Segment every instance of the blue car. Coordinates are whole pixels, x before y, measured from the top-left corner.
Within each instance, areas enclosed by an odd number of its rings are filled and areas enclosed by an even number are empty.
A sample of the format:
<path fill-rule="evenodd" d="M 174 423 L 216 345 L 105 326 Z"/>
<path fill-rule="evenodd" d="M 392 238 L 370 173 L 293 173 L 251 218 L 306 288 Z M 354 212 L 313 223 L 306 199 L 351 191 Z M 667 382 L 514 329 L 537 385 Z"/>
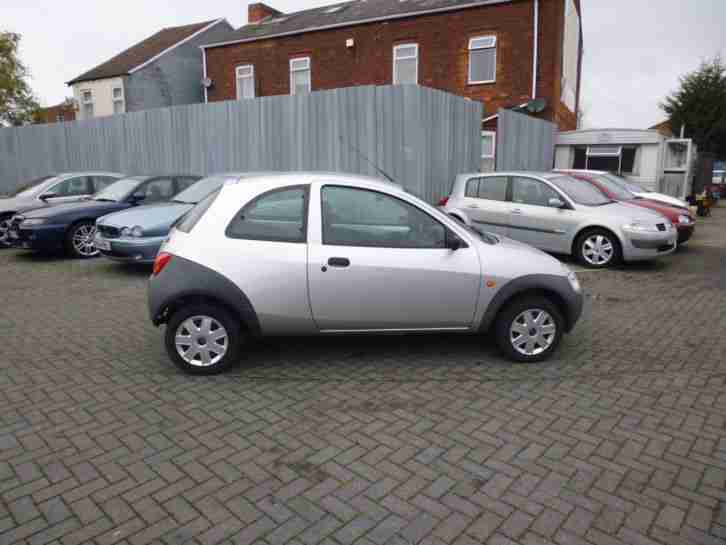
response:
<path fill-rule="evenodd" d="M 94 243 L 96 230 L 95 223 L 96 219 L 110 213 L 135 207 L 141 204 L 160 202 L 169 200 L 198 180 L 199 176 L 135 176 L 122 179 L 108 186 L 87 200 L 38 209 L 14 216 L 10 227 L 14 232 L 12 238 L 13 246 L 26 249 L 49 252 L 63 250 L 73 257 L 86 258 L 97 256 L 99 252 Z"/>
<path fill-rule="evenodd" d="M 95 246 L 102 255 L 116 261 L 148 264 L 153 262 L 161 245 L 166 238 L 173 224 L 196 204 L 212 193 L 216 191 L 228 180 L 237 180 L 240 175 L 217 175 L 200 180 L 176 196 L 169 202 L 142 206 L 107 215 L 97 220 Z"/>

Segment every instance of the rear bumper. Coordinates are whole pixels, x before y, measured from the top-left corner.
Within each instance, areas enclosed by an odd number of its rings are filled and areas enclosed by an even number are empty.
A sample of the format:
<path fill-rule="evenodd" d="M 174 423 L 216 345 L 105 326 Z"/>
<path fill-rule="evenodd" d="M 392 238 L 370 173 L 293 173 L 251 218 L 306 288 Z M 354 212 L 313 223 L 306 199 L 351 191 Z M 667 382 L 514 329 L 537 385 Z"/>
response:
<path fill-rule="evenodd" d="M 64 245 L 67 225 L 40 225 L 27 228 L 20 227 L 16 230 L 12 230 L 10 234 L 10 241 L 13 247 L 41 251 L 53 251 L 62 249 Z"/>
<path fill-rule="evenodd" d="M 97 247 L 103 256 L 118 262 L 129 263 L 140 263 L 149 264 L 153 263 L 160 248 L 166 237 L 146 237 L 135 239 L 108 239 L 98 234 L 96 235 Z M 109 249 L 99 247 L 99 243 L 103 244 L 104 242 L 110 245 Z"/>

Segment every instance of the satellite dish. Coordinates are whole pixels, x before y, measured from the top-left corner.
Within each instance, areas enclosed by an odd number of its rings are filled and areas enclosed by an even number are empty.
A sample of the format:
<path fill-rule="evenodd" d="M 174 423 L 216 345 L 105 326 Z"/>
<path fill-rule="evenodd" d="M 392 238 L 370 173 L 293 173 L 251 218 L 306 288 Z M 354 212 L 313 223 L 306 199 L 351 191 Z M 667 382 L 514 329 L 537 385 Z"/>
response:
<path fill-rule="evenodd" d="M 526 106 L 526 110 L 531 113 L 539 113 L 545 110 L 547 106 L 547 102 L 545 98 L 534 99 L 529 101 Z"/>
<path fill-rule="evenodd" d="M 213 82 L 212 81 L 210 78 L 203 78 L 201 81 L 202 86 L 206 88 L 210 88 L 211 87 Z"/>

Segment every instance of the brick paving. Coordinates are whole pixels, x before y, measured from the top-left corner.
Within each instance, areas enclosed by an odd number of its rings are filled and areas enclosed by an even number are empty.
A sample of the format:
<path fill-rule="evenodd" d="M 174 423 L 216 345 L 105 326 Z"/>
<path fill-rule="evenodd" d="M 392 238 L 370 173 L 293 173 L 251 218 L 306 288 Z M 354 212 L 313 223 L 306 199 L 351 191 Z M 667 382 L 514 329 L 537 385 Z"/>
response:
<path fill-rule="evenodd" d="M 180 375 L 164 355 L 160 332 L 148 323 L 145 305 L 145 270 L 129 269 L 100 260 L 80 262 L 3 250 L 0 258 L 0 543 L 129 545 L 156 544 L 444 544 L 726 544 L 726 207 L 699 224 L 695 240 L 668 260 L 579 275 L 588 294 L 584 318 L 553 360 L 539 365 L 513 365 L 500 359 L 490 340 L 455 336 L 268 340 L 251 346 L 243 362 L 225 375 L 208 378 Z"/>

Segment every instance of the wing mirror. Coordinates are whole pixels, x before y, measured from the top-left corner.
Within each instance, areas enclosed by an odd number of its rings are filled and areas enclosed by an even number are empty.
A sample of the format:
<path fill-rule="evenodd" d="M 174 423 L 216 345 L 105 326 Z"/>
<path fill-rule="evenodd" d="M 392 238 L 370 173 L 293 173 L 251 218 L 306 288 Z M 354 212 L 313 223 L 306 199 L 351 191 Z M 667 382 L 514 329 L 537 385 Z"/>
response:
<path fill-rule="evenodd" d="M 467 246 L 465 242 L 456 234 L 452 231 L 447 231 L 446 236 L 446 248 L 452 251 L 458 250 Z"/>
<path fill-rule="evenodd" d="M 565 202 L 558 198 L 550 198 L 548 201 L 548 205 L 551 207 L 557 208 L 561 208 L 565 207 Z"/>
<path fill-rule="evenodd" d="M 58 197 L 58 194 L 54 192 L 47 192 L 42 194 L 38 197 L 42 200 L 45 201 L 52 198 Z"/>

